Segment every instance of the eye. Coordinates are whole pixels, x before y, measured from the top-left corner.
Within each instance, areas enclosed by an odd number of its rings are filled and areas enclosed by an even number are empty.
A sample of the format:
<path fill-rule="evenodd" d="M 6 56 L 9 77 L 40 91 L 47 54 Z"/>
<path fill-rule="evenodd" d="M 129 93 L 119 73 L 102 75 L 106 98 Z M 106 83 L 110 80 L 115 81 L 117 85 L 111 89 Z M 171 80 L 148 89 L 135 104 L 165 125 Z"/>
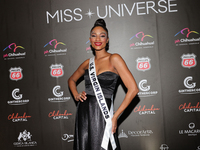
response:
<path fill-rule="evenodd" d="M 96 35 L 92 34 L 91 37 L 96 37 Z"/>
<path fill-rule="evenodd" d="M 101 35 L 101 37 L 105 38 L 107 36 L 105 35 Z"/>

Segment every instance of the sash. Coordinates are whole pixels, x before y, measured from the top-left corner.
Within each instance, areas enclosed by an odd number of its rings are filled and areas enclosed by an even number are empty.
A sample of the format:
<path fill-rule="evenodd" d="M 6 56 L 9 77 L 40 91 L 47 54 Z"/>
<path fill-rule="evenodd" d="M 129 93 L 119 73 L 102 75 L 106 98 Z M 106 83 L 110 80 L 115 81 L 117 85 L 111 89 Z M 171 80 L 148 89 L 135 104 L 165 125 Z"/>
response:
<path fill-rule="evenodd" d="M 116 145 L 113 134 L 111 133 L 112 129 L 112 122 L 111 120 L 113 116 L 113 102 L 111 102 L 111 104 L 110 113 L 107 104 L 105 100 L 105 98 L 100 85 L 97 78 L 96 73 L 96 71 L 94 57 L 92 57 L 91 59 L 90 57 L 89 68 L 89 75 L 92 86 L 97 100 L 103 116 L 106 122 L 106 126 L 104 132 L 103 138 L 102 140 L 101 147 L 107 150 L 108 148 L 109 138 L 113 149 L 114 150 L 116 149 Z"/>

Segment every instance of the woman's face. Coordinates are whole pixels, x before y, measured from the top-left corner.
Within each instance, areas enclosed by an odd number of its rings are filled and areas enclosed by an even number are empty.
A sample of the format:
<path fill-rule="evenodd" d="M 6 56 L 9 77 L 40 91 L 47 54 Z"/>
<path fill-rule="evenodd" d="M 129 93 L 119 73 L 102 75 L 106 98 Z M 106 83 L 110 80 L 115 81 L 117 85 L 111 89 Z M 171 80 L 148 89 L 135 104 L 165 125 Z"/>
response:
<path fill-rule="evenodd" d="M 107 33 L 102 27 L 98 26 L 96 27 L 91 31 L 90 38 L 90 42 L 92 46 L 95 50 L 100 50 L 105 49 L 107 42 L 108 44 L 109 39 Z"/>

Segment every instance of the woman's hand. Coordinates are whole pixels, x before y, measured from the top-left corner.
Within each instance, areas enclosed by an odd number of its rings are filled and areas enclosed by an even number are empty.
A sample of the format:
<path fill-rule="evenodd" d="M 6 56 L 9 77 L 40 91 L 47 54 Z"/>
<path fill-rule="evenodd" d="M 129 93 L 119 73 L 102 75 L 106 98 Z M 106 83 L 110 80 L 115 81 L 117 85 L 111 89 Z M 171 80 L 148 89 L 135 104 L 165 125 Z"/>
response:
<path fill-rule="evenodd" d="M 117 127 L 117 119 L 113 117 L 112 120 L 112 133 L 113 135 L 116 131 Z"/>
<path fill-rule="evenodd" d="M 75 96 L 75 100 L 77 101 L 81 101 L 82 102 L 87 99 L 86 94 L 86 92 L 84 91 L 80 93 Z"/>

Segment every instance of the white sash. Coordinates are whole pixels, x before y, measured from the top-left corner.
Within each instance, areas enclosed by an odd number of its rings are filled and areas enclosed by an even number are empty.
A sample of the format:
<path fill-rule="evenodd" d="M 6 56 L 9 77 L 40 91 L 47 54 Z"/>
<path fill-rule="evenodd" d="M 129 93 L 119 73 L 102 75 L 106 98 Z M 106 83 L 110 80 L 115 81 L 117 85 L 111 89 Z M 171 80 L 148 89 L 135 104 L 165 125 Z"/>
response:
<path fill-rule="evenodd" d="M 112 123 L 111 119 L 113 116 L 113 103 L 111 100 L 111 104 L 110 113 L 107 104 L 105 100 L 105 98 L 100 85 L 97 78 L 96 73 L 94 58 L 93 56 L 91 59 L 90 57 L 89 68 L 89 75 L 94 92 L 100 108 L 103 116 L 106 122 L 106 126 L 104 132 L 103 138 L 102 140 L 101 147 L 107 150 L 109 141 L 109 138 L 113 149 L 114 150 L 116 149 L 116 145 L 113 134 L 111 133 L 112 131 Z"/>

